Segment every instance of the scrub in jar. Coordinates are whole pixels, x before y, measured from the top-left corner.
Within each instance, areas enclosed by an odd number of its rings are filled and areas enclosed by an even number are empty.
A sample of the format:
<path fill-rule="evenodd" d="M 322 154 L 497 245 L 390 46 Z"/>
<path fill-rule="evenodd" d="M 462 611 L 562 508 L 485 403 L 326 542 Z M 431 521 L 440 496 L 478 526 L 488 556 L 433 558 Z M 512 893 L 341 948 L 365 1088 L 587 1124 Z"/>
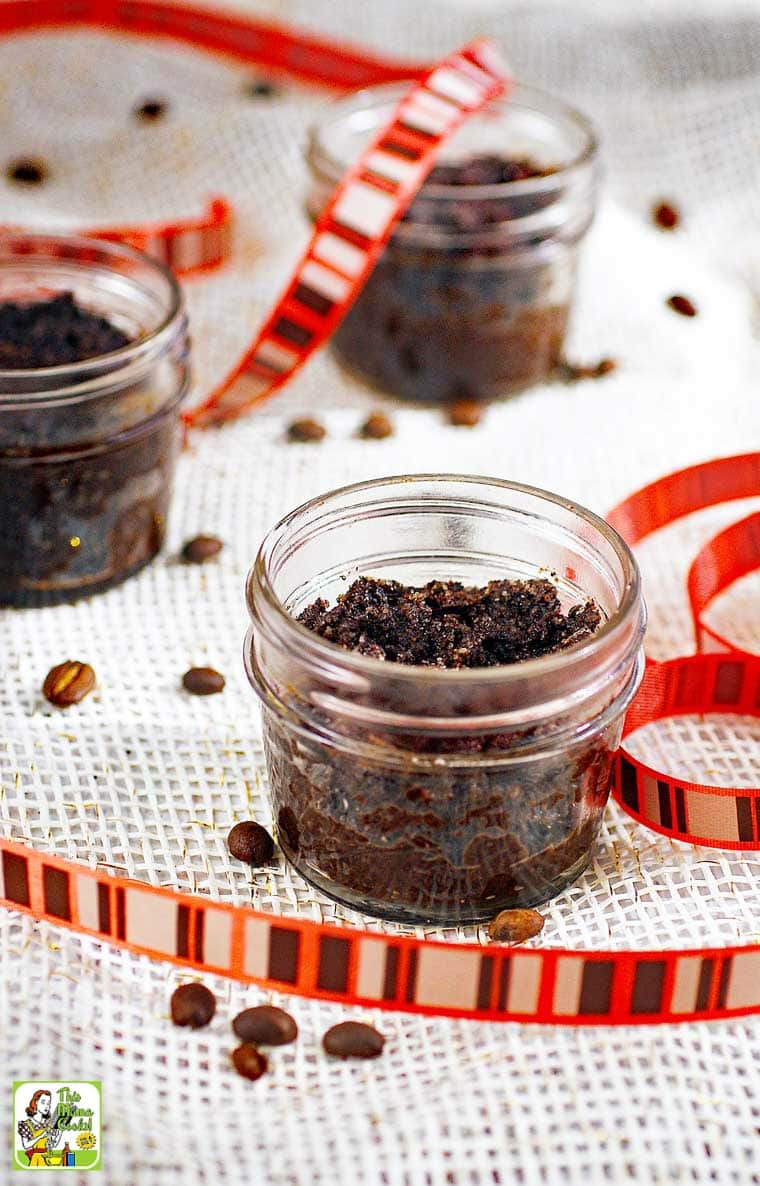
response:
<path fill-rule="evenodd" d="M 263 699 L 265 747 L 273 807 L 283 851 L 303 874 L 332 897 L 373 914 L 407 921 L 456 923 L 486 920 L 507 907 L 534 905 L 551 897 L 573 881 L 588 863 L 609 791 L 612 755 L 618 742 L 625 708 L 640 678 L 643 616 L 634 564 L 621 540 L 614 540 L 629 576 L 618 568 L 609 587 L 563 532 L 541 531 L 543 492 L 472 479 L 407 478 L 358 486 L 355 532 L 362 556 L 345 565 L 341 579 L 335 542 L 352 529 L 345 517 L 347 490 L 311 503 L 316 535 L 335 533 L 334 541 L 323 540 L 319 571 L 306 580 L 305 555 L 295 560 L 305 534 L 273 531 L 248 582 L 254 625 L 246 651 L 250 679 Z M 445 576 L 446 568 L 456 576 L 484 568 L 537 575 L 498 577 L 479 585 Z M 541 556 L 569 561 L 561 571 L 583 572 L 589 582 L 548 575 Z M 431 568 L 439 575 L 430 583 L 388 579 L 388 569 L 416 572 Z M 275 609 L 271 593 L 297 579 L 298 594 Z M 326 584 L 332 595 L 308 599 L 305 590 Z M 481 554 L 474 546 L 481 530 L 486 544 L 503 550 Z M 512 548 L 536 533 L 520 562 Z M 277 561 L 283 538 L 290 538 L 289 558 Z M 409 553 L 382 552 L 401 540 Z M 497 506 L 490 505 L 490 484 L 497 489 Z M 482 507 L 470 492 L 484 490 Z"/>
<path fill-rule="evenodd" d="M 186 323 L 179 290 L 170 274 L 145 256 L 124 247 L 73 238 L 16 235 L 0 241 L 0 604 L 24 606 L 54 603 L 108 588 L 127 578 L 153 558 L 163 542 L 181 433 L 179 405 L 187 385 Z"/>
<path fill-rule="evenodd" d="M 598 178 L 596 138 L 586 120 L 572 109 L 530 88 L 516 87 L 510 96 L 467 121 L 448 146 L 395 230 L 357 299 L 331 341 L 338 358 L 371 384 L 404 398 L 434 402 L 501 397 L 549 378 L 560 359 L 575 288 L 578 247 L 593 218 Z M 314 217 L 342 170 L 388 115 L 401 91 L 396 86 L 375 88 L 336 105 L 312 131 L 309 154 L 313 182 L 308 209 Z"/>

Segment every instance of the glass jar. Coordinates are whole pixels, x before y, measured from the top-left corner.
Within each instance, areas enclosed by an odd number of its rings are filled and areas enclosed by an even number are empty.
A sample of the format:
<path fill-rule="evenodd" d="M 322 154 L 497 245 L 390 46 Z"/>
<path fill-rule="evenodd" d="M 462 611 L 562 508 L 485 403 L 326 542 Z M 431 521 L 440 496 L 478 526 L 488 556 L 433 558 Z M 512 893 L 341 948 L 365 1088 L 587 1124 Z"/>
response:
<path fill-rule="evenodd" d="M 80 306 L 107 319 L 131 339 L 125 348 L 79 362 L 36 369 L 0 370 L 0 605 L 46 605 L 102 590 L 126 579 L 154 557 L 163 542 L 181 433 L 180 404 L 188 384 L 187 322 L 180 290 L 169 270 L 127 246 L 75 237 L 19 233 L 0 234 L 0 302 L 32 303 L 70 292 Z"/>
<path fill-rule="evenodd" d="M 571 502 L 541 490 L 491 479 L 450 476 L 412 476 L 363 482 L 317 498 L 289 514 L 266 536 L 248 580 L 247 597 L 253 623 L 244 645 L 248 677 L 263 702 L 263 728 L 271 797 L 282 850 L 303 876 L 337 900 L 373 915 L 417 923 L 481 922 L 507 907 L 534 905 L 554 896 L 577 877 L 589 861 L 609 791 L 612 755 L 619 743 L 624 715 L 642 676 L 645 615 L 636 563 L 625 542 L 603 520 Z M 402 666 L 341 648 L 306 629 L 295 617 L 318 597 L 332 601 L 362 574 L 420 586 L 433 579 L 482 585 L 493 579 L 527 579 L 552 574 L 564 609 L 593 597 L 604 623 L 590 639 L 564 651 L 510 666 L 457 670 Z"/>
<path fill-rule="evenodd" d="M 399 224 L 356 301 L 331 340 L 339 359 L 370 383 L 396 395 L 414 400 L 494 399 L 547 379 L 560 359 L 575 287 L 578 245 L 593 220 L 599 177 L 597 136 L 588 121 L 573 109 L 533 88 L 516 86 L 509 96 L 467 120 L 444 150 L 439 163 L 456 164 L 486 156 L 529 160 L 548 175 L 486 185 L 425 183 L 404 219 Z M 384 123 L 405 91 L 405 83 L 369 89 L 331 106 L 311 132 L 307 153 L 312 180 L 307 206 L 315 219 L 344 170 Z"/>

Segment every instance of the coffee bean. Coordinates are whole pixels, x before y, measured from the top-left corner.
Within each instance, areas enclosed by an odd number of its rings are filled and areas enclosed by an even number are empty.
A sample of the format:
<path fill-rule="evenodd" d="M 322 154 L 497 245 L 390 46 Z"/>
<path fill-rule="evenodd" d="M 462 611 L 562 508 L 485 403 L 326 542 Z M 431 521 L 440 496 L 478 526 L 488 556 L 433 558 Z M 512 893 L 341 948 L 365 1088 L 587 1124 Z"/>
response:
<path fill-rule="evenodd" d="M 560 361 L 555 368 L 556 377 L 565 382 L 570 383 L 585 379 L 594 379 L 603 377 L 617 369 L 617 363 L 615 359 L 607 357 L 594 364 L 575 364 L 565 360 Z"/>
<path fill-rule="evenodd" d="M 185 690 L 194 695 L 205 696 L 219 693 L 225 688 L 225 678 L 215 670 L 209 667 L 190 668 L 182 677 L 182 682 Z"/>
<path fill-rule="evenodd" d="M 387 438 L 393 435 L 394 431 L 393 425 L 389 418 L 383 413 L 373 413 L 367 419 L 361 427 L 358 434 L 365 439 L 379 440 Z"/>
<path fill-rule="evenodd" d="M 316 443 L 324 439 L 326 435 L 326 430 L 322 424 L 311 418 L 304 418 L 293 421 L 288 427 L 287 432 L 288 439 L 292 442 L 303 443 Z"/>
<path fill-rule="evenodd" d="M 257 1080 L 268 1070 L 268 1059 L 252 1043 L 244 1042 L 233 1051 L 231 1057 L 234 1067 L 241 1076 L 253 1081 Z"/>
<path fill-rule="evenodd" d="M 327 1054 L 339 1058 L 351 1058 L 370 1059 L 378 1057 L 382 1052 L 386 1040 L 374 1027 L 360 1022 L 347 1021 L 335 1025 L 326 1032 L 323 1038 L 323 1047 Z"/>
<path fill-rule="evenodd" d="M 297 1024 L 293 1017 L 284 1010 L 274 1006 L 264 1005 L 244 1010 L 235 1017 L 232 1023 L 234 1033 L 244 1041 L 266 1046 L 277 1046 L 292 1043 L 296 1039 L 298 1032 Z"/>
<path fill-rule="evenodd" d="M 227 842 L 230 854 L 235 858 L 253 866 L 259 866 L 270 861 L 274 853 L 274 843 L 271 836 L 264 827 L 254 821 L 243 821 L 233 826 L 228 835 Z"/>
<path fill-rule="evenodd" d="M 680 215 L 676 207 L 667 202 L 662 202 L 655 205 L 652 212 L 653 220 L 660 228 L 668 230 L 673 229 L 679 225 L 680 221 Z"/>
<path fill-rule="evenodd" d="M 204 1027 L 210 1022 L 214 1015 L 216 1007 L 216 999 L 211 990 L 201 983 L 193 982 L 180 986 L 173 992 L 170 1003 L 172 1020 L 176 1026 L 188 1026 L 194 1029 Z"/>
<path fill-rule="evenodd" d="M 540 913 L 532 909 L 514 909 L 501 911 L 488 925 L 487 929 L 489 937 L 492 941 L 514 944 L 521 943 L 538 934 L 543 928 L 545 920 Z"/>
<path fill-rule="evenodd" d="M 7 166 L 6 174 L 8 179 L 13 182 L 26 185 L 40 185 L 46 180 L 48 173 L 44 162 L 32 158 L 15 160 Z"/>
<path fill-rule="evenodd" d="M 51 669 L 45 679 L 42 690 L 48 701 L 58 707 L 66 707 L 80 702 L 94 688 L 96 680 L 94 669 L 88 664 L 80 661 L 67 660 Z"/>
<path fill-rule="evenodd" d="M 181 552 L 182 558 L 186 563 L 201 564 L 219 554 L 223 547 L 222 541 L 215 537 L 207 535 L 199 535 L 185 542 Z"/>
<path fill-rule="evenodd" d="M 271 98 L 275 97 L 280 93 L 280 89 L 272 83 L 262 79 L 258 79 L 246 84 L 245 89 L 245 94 L 252 98 Z"/>
<path fill-rule="evenodd" d="M 449 423 L 454 426 L 474 427 L 479 424 L 483 414 L 483 405 L 474 400 L 457 400 L 448 406 L 448 415 Z"/>
<path fill-rule="evenodd" d="M 136 107 L 133 113 L 135 117 L 145 122 L 154 122 L 160 119 L 166 114 L 167 108 L 167 104 L 162 100 L 155 98 L 151 98 Z"/>
<path fill-rule="evenodd" d="M 672 309 L 683 316 L 692 317 L 696 316 L 697 312 L 696 307 L 692 301 L 684 295 L 676 294 L 667 299 L 667 305 Z"/>

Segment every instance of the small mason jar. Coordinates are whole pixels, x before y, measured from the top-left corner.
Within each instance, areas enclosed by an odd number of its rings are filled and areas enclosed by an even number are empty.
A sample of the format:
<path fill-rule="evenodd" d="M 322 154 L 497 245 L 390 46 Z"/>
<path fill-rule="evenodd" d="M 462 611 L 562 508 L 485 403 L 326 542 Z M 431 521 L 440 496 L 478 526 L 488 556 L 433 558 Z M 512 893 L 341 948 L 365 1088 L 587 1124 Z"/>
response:
<path fill-rule="evenodd" d="M 248 677 L 263 702 L 263 728 L 270 792 L 281 848 L 304 877 L 338 901 L 374 915 L 413 923 L 466 923 L 492 918 L 500 909 L 542 903 L 575 880 L 589 861 L 609 792 L 612 756 L 619 743 L 624 715 L 642 676 L 645 617 L 636 562 L 624 541 L 603 520 L 569 501 L 539 489 L 484 478 L 449 476 L 411 476 L 365 482 L 319 497 L 289 514 L 266 536 L 248 580 L 247 594 L 252 623 L 244 646 Z M 386 662 L 338 647 L 300 625 L 296 616 L 318 597 L 333 602 L 359 575 L 398 580 L 410 586 L 443 579 L 481 586 L 493 579 L 527 579 L 552 574 L 564 609 L 593 598 L 604 620 L 594 636 L 566 650 L 526 662 L 482 669 L 446 670 Z"/>
<path fill-rule="evenodd" d="M 36 369 L 0 370 L 0 604 L 21 606 L 53 603 L 104 590 L 126 579 L 155 557 L 163 541 L 181 435 L 180 404 L 188 384 L 187 322 L 180 290 L 169 270 L 127 246 L 69 236 L 18 233 L 0 235 L 0 303 L 33 303 L 69 292 L 83 308 L 104 317 L 131 340 L 124 348 L 75 363 Z"/>
<path fill-rule="evenodd" d="M 552 97 L 526 86 L 515 86 L 508 96 L 467 120 L 445 148 L 439 163 L 465 166 L 483 157 L 530 161 L 546 175 L 489 184 L 461 184 L 425 183 L 403 220 L 399 222 L 363 290 L 331 340 L 339 359 L 369 383 L 403 398 L 439 402 L 463 398 L 492 400 L 547 379 L 560 359 L 575 287 L 578 249 L 594 215 L 599 177 L 598 146 L 594 129 L 581 114 Z M 402 83 L 368 89 L 330 106 L 310 133 L 307 156 L 312 179 L 306 208 L 315 219 L 344 171 L 387 120 L 406 89 Z"/>

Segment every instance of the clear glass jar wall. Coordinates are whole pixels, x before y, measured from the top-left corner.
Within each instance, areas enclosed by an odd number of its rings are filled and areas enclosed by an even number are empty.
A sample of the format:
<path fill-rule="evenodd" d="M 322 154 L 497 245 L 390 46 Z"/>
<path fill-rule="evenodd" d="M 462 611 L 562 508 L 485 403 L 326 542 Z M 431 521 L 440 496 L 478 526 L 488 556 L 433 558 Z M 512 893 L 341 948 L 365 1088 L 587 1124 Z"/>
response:
<path fill-rule="evenodd" d="M 597 139 L 584 116 L 540 91 L 517 85 L 508 97 L 465 122 L 440 159 L 448 164 L 486 157 L 529 160 L 548 174 L 494 184 L 425 184 L 403 222 L 399 223 L 365 287 L 331 341 L 339 359 L 373 385 L 404 398 L 437 402 L 464 398 L 495 399 L 548 378 L 560 358 L 575 287 L 578 247 L 593 217 L 599 178 Z M 310 215 L 316 217 L 345 168 L 389 116 L 405 89 L 402 83 L 370 89 L 332 105 L 311 132 L 308 154 L 312 182 L 307 204 Z"/>
<path fill-rule="evenodd" d="M 271 797 L 282 849 L 302 874 L 332 897 L 371 914 L 414 922 L 449 923 L 485 920 L 502 908 L 541 903 L 573 881 L 588 863 L 609 791 L 611 756 L 619 742 L 624 713 L 640 681 L 645 616 L 635 561 L 620 536 L 588 511 L 543 491 L 488 479 L 416 476 L 363 483 L 326 495 L 294 511 L 267 535 L 247 584 L 252 625 L 244 648 L 249 678 L 261 698 Z M 492 579 L 525 579 L 554 572 L 564 608 L 593 597 L 602 612 L 604 624 L 592 638 L 570 650 L 520 664 L 477 670 L 442 670 L 385 663 L 335 646 L 304 628 L 294 617 L 319 596 L 333 602 L 355 577 L 368 575 L 420 586 L 433 578 L 480 585 Z"/>
<path fill-rule="evenodd" d="M 77 363 L 32 370 L 0 370 L 0 604 L 33 605 L 71 599 L 109 587 L 125 579 L 153 558 L 163 541 L 181 435 L 180 404 L 188 384 L 188 351 L 185 315 L 180 291 L 171 273 L 147 257 L 125 246 L 66 236 L 17 234 L 0 235 L 0 302 L 32 303 L 68 291 L 82 307 L 105 317 L 132 340 L 125 348 Z"/>

